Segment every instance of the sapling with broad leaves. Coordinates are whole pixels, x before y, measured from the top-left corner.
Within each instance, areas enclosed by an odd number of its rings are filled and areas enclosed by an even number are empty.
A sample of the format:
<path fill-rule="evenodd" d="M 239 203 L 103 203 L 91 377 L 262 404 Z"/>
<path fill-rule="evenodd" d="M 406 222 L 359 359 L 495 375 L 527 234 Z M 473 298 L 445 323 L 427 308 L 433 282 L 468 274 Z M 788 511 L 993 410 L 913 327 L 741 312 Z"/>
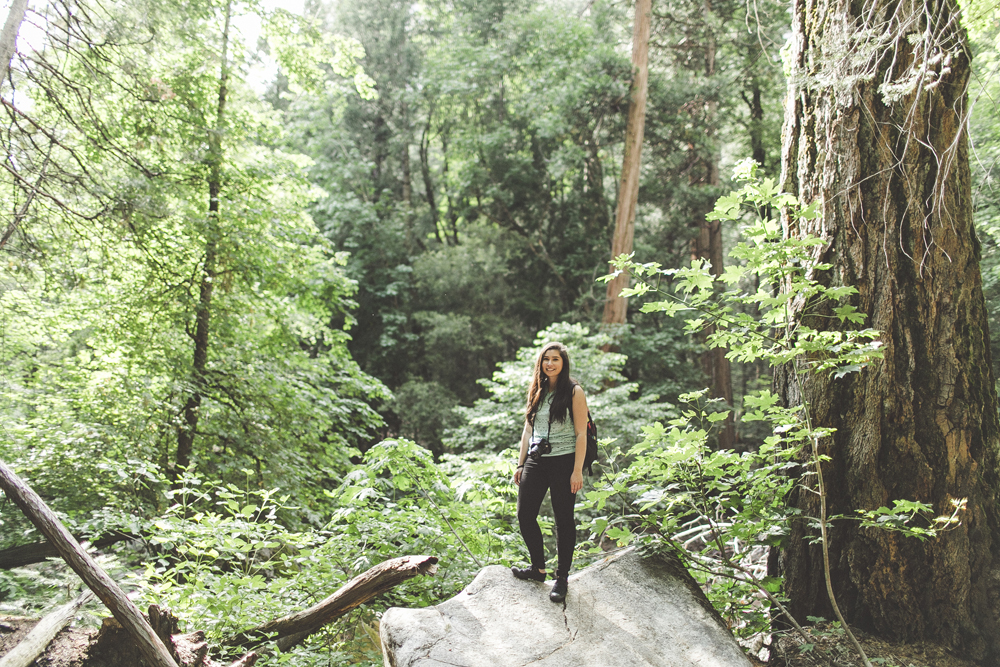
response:
<path fill-rule="evenodd" d="M 645 297 L 641 312 L 687 317 L 686 331 L 693 333 L 712 327 L 707 344 L 728 349 L 727 358 L 744 363 L 759 361 L 793 370 L 801 401 L 791 408 L 779 404 L 779 397 L 766 390 L 744 397 L 742 422 L 765 421 L 772 431 L 754 452 L 712 451 L 707 444 L 712 427 L 727 417 L 699 392 L 680 396 L 688 406 L 678 418 L 644 427 L 644 440 L 629 451 L 630 465 L 607 475 L 603 483 L 587 494 L 587 502 L 599 511 L 616 495 L 627 510 L 595 519 L 590 526 L 594 533 L 619 542 L 657 545 L 682 551 L 694 571 L 713 580 L 712 601 L 747 635 L 769 629 L 769 613 L 755 594 L 757 590 L 804 636 L 808 636 L 782 604 L 781 582 L 746 557 L 752 550 L 779 546 L 792 521 L 808 520 L 822 546 L 830 601 L 838 620 L 866 665 L 871 664 L 839 611 L 829 576 L 828 529 L 832 521 L 853 520 L 868 526 L 901 531 L 917 539 L 932 539 L 939 530 L 959 521 L 960 503 L 949 516 L 932 518 L 930 505 L 906 500 L 851 516 L 828 516 L 822 464 L 830 459 L 819 448 L 834 430 L 814 422 L 801 381 L 810 374 L 827 373 L 841 379 L 881 361 L 879 331 L 863 327 L 865 317 L 850 301 L 857 291 L 853 286 L 828 286 L 821 278 L 831 267 L 814 259 L 829 241 L 814 236 L 785 234 L 774 214 L 783 209 L 793 223 L 818 216 L 816 205 L 802 205 L 794 196 L 781 192 L 772 180 L 759 176 L 757 163 L 747 159 L 736 166 L 735 180 L 743 186 L 718 200 L 710 219 L 743 224 L 742 239 L 729 254 L 735 261 L 716 279 L 706 261 L 694 259 L 689 267 L 671 270 L 655 262 L 639 263 L 629 254 L 613 259 L 614 273 L 602 279 L 608 281 L 625 271 L 632 276 L 634 286 L 623 291 L 623 297 Z M 789 491 L 800 483 L 821 497 L 819 517 L 801 517 L 785 504 Z M 832 332 L 811 327 L 822 318 L 836 318 L 842 327 Z"/>

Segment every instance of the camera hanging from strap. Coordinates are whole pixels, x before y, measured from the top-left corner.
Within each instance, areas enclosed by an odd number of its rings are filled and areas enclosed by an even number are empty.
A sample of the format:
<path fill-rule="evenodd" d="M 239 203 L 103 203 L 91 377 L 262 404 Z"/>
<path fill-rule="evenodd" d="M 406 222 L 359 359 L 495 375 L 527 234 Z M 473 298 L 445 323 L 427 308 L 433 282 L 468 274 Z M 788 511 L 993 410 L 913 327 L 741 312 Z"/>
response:
<path fill-rule="evenodd" d="M 528 457 L 537 462 L 541 456 L 551 453 L 551 444 L 549 440 L 549 436 L 551 432 L 551 423 L 552 419 L 551 410 L 551 400 L 550 402 L 550 410 L 548 415 L 547 428 L 547 433 L 545 437 L 536 439 L 534 424 L 534 420 L 532 420 L 532 433 L 529 444 L 528 453 Z"/>

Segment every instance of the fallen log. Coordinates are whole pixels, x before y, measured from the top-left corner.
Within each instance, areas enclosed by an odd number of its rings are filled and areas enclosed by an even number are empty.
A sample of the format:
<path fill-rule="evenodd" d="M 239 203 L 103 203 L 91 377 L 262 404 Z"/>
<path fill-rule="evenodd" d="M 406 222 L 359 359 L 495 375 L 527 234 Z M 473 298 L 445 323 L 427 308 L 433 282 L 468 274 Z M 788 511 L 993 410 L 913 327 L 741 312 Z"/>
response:
<path fill-rule="evenodd" d="M 152 667 L 178 667 L 163 643 L 140 612 L 119 587 L 95 561 L 86 553 L 39 496 L 12 471 L 0 461 L 0 487 L 56 549 L 67 563 L 99 598 L 129 633 L 139 648 L 145 661 Z"/>
<path fill-rule="evenodd" d="M 225 645 L 246 647 L 259 645 L 267 641 L 277 640 L 279 649 L 286 651 L 329 623 L 371 599 L 391 589 L 400 583 L 415 576 L 436 573 L 438 558 L 433 556 L 405 556 L 382 562 L 357 576 L 321 602 L 305 610 L 263 624 L 227 639 Z"/>
<path fill-rule="evenodd" d="M 37 563 L 53 557 L 59 557 L 59 553 L 55 546 L 45 541 L 0 550 L 0 569 L 11 569 Z M 102 549 L 113 544 L 130 539 L 138 539 L 137 536 L 125 533 L 115 533 L 98 538 L 90 542 L 90 546 L 97 549 Z M 79 543 L 84 540 L 83 536 L 73 536 Z"/>
<path fill-rule="evenodd" d="M 250 651 L 233 663 L 228 667 L 252 667 L 260 657 L 256 652 Z"/>
<path fill-rule="evenodd" d="M 152 604 L 148 610 L 149 625 L 162 641 L 180 667 L 224 667 L 209 656 L 209 645 L 203 630 L 183 634 L 179 632 L 179 620 L 169 609 Z M 114 618 L 105 618 L 99 632 L 88 648 L 84 664 L 111 665 L 133 667 L 145 664 L 138 647 L 125 630 Z M 256 652 L 250 651 L 233 663 L 229 667 L 251 667 L 259 657 Z"/>
<path fill-rule="evenodd" d="M 287 651 L 324 626 L 362 604 L 414 576 L 436 573 L 438 558 L 431 556 L 406 556 L 383 562 L 354 578 L 323 601 L 303 611 L 274 620 L 241 633 L 223 643 L 230 646 L 256 647 L 276 639 L 279 650 Z M 165 608 L 152 604 L 143 620 L 167 649 L 172 660 L 181 667 L 222 667 L 209 657 L 209 647 L 203 631 L 180 634 L 178 618 Z M 133 635 L 115 618 L 105 618 L 100 631 L 87 650 L 87 660 L 98 664 L 135 665 L 148 664 Z M 228 667 L 251 667 L 259 657 L 258 651 L 251 650 Z M 18 663 L 8 666 L 6 655 L 0 662 L 0 667 L 23 667 Z"/>
<path fill-rule="evenodd" d="M 92 599 L 94 595 L 92 591 L 88 590 L 72 601 L 59 607 L 40 620 L 35 626 L 15 647 L 0 658 L 0 667 L 29 667 L 42 654 L 53 639 L 74 617 L 79 608 Z"/>

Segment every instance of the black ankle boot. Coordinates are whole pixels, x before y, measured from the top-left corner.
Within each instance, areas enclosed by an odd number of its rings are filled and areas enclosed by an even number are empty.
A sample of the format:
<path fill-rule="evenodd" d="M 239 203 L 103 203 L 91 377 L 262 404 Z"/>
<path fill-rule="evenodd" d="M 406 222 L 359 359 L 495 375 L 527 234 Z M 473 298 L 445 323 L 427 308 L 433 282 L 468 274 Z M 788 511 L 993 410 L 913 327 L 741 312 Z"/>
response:
<path fill-rule="evenodd" d="M 515 577 L 522 580 L 533 580 L 539 582 L 544 582 L 546 577 L 546 573 L 540 571 L 531 565 L 530 567 L 524 568 L 512 567 L 511 570 Z"/>
<path fill-rule="evenodd" d="M 567 594 L 568 584 L 566 576 L 557 576 L 550 592 L 549 597 L 552 602 L 559 603 L 564 601 Z"/>

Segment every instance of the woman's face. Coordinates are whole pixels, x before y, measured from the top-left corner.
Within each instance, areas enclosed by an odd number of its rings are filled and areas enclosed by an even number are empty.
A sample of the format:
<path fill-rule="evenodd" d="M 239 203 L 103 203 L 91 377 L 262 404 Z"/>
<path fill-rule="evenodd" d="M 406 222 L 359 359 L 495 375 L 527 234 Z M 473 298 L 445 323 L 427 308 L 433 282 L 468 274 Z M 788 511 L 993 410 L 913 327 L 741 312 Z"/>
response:
<path fill-rule="evenodd" d="M 563 360 L 559 350 L 554 348 L 545 351 L 542 357 L 542 371 L 549 380 L 550 386 L 554 386 L 557 379 L 563 368 Z"/>

